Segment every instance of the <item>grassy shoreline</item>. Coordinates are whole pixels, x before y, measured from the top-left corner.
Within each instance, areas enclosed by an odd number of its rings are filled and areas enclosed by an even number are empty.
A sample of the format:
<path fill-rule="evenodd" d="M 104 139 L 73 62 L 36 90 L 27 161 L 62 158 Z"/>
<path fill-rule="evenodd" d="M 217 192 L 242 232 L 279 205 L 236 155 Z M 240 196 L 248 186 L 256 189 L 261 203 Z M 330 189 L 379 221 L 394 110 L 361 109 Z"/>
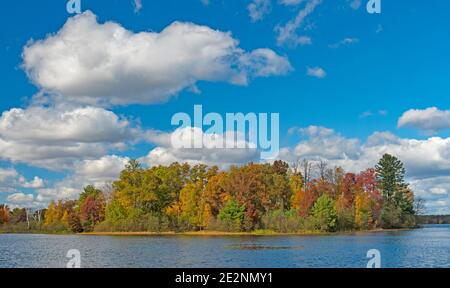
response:
<path fill-rule="evenodd" d="M 370 233 L 387 232 L 406 231 L 416 229 L 414 228 L 402 228 L 400 229 L 385 229 L 363 230 L 333 232 L 307 231 L 302 231 L 290 233 L 283 233 L 267 230 L 260 230 L 249 232 L 232 232 L 208 231 L 172 232 L 132 232 L 86 232 L 80 233 L 77 235 L 96 236 L 196 236 L 200 237 L 245 236 L 315 236 L 322 236 L 345 235 L 352 235 Z"/>
<path fill-rule="evenodd" d="M 258 236 L 270 236 L 274 237 L 291 236 L 322 236 L 345 235 L 355 235 L 369 233 L 387 232 L 406 231 L 418 228 L 401 228 L 399 229 L 385 229 L 363 230 L 332 232 L 308 231 L 301 231 L 293 233 L 283 233 L 267 230 L 260 230 L 249 232 L 232 232 L 210 231 L 199 231 L 177 232 L 173 231 L 163 232 L 151 232 L 147 231 L 135 232 L 93 232 L 71 233 L 60 233 L 41 231 L 24 231 L 16 232 L 0 231 L 0 234 L 32 234 L 55 235 L 70 235 L 93 236 L 176 236 L 214 237 L 227 237 Z"/>

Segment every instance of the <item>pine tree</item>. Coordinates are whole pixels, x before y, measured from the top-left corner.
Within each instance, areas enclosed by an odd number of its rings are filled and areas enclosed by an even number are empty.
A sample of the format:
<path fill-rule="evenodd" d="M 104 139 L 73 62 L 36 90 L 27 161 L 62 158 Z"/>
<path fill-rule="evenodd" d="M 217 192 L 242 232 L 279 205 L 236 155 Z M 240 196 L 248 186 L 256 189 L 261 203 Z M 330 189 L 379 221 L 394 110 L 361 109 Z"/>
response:
<path fill-rule="evenodd" d="M 402 162 L 394 156 L 385 153 L 376 166 L 377 180 L 383 196 L 384 200 L 392 204 L 395 200 L 396 194 L 407 186 L 404 181 L 405 169 Z"/>

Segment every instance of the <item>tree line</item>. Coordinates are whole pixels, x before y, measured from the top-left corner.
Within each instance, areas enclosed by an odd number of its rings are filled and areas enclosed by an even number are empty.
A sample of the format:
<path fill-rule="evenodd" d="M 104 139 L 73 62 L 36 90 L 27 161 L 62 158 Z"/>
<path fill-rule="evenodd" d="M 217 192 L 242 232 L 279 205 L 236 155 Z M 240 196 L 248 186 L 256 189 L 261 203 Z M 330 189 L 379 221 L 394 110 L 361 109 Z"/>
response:
<path fill-rule="evenodd" d="M 179 232 L 208 230 L 213 231 L 245 232 L 265 230 L 283 233 L 292 233 L 304 231 L 320 231 L 327 232 L 415 227 L 415 217 L 424 203 L 414 200 L 414 194 L 404 180 L 405 170 L 401 161 L 392 155 L 385 154 L 374 168 L 370 168 L 357 174 L 347 173 L 340 167 L 331 168 L 324 162 L 314 163 L 306 160 L 300 161 L 290 166 L 281 160 L 270 164 L 258 164 L 252 163 L 242 166 L 234 166 L 223 172 L 217 166 L 193 165 L 174 163 L 168 166 L 157 166 L 145 169 L 137 160 L 131 160 L 113 183 L 100 189 L 90 185 L 84 188 L 77 200 L 52 201 L 46 209 L 33 212 L 20 208 L 10 209 L 5 205 L 0 205 L 0 229 L 5 230 L 23 229 L 58 232 L 121 231 L 150 231 L 154 232 L 173 231 Z"/>
<path fill-rule="evenodd" d="M 420 224 L 450 224 L 450 215 L 419 215 L 417 218 L 417 222 Z"/>

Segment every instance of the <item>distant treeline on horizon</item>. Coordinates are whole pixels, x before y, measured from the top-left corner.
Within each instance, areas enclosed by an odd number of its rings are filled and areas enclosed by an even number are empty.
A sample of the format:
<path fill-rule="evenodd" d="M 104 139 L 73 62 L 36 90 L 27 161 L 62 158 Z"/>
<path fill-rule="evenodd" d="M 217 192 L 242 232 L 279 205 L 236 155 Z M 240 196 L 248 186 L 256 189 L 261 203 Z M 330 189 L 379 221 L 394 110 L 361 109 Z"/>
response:
<path fill-rule="evenodd" d="M 450 215 L 419 215 L 418 214 L 417 219 L 418 224 L 450 224 Z"/>

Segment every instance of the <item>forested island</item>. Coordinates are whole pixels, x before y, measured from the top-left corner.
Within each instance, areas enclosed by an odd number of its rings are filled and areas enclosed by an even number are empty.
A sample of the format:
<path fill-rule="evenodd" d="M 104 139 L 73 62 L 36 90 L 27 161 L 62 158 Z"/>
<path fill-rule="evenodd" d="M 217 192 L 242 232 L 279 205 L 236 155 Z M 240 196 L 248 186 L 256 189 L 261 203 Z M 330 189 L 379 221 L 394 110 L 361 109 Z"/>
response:
<path fill-rule="evenodd" d="M 0 205 L 0 232 L 65 233 L 96 232 L 187 232 L 191 231 L 252 232 L 258 231 L 272 233 L 332 232 L 416 227 L 416 216 L 423 208 L 423 202 L 415 198 L 413 193 L 404 179 L 405 170 L 401 161 L 392 155 L 384 154 L 374 168 L 370 168 L 357 174 L 349 173 L 338 167 L 331 168 L 324 162 L 299 161 L 291 166 L 281 160 L 270 164 L 258 164 L 252 163 L 242 166 L 235 166 L 225 171 L 213 166 L 173 163 L 169 166 L 158 166 L 145 169 L 137 160 L 130 161 L 117 180 L 110 185 L 99 188 L 91 185 L 84 188 L 77 200 L 52 201 L 46 209 L 34 211 L 23 208 L 10 209 L 7 205 Z"/>

